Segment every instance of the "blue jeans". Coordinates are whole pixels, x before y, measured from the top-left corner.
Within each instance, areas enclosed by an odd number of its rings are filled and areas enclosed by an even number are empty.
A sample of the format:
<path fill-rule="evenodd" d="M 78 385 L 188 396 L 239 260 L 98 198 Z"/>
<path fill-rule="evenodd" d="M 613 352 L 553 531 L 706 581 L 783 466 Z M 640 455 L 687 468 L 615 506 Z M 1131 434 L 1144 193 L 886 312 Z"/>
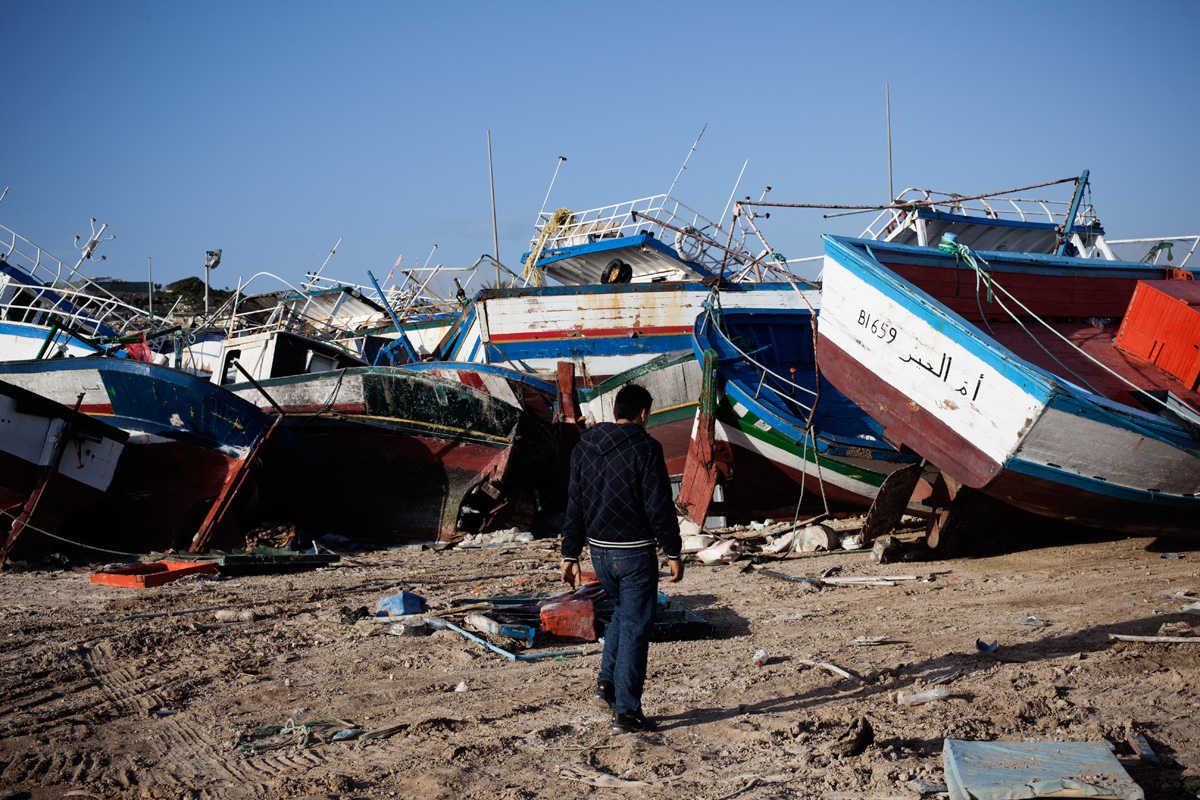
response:
<path fill-rule="evenodd" d="M 625 715 L 641 712 L 641 698 L 647 671 L 648 646 L 653 629 L 658 595 L 658 560 L 655 547 L 634 550 L 606 549 L 592 546 L 590 550 L 592 563 L 599 581 L 614 604 L 613 618 L 604 633 L 604 646 L 598 682 L 613 687 L 614 693 L 613 711 Z"/>

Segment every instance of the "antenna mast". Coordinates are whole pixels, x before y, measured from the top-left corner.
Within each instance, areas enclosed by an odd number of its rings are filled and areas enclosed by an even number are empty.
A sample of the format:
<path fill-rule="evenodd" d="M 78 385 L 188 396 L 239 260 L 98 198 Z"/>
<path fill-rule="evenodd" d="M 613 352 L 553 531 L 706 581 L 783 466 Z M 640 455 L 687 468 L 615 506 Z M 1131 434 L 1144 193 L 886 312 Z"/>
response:
<path fill-rule="evenodd" d="M 696 140 L 685 159 L 670 188 L 667 194 L 671 195 L 676 184 L 682 173 L 686 168 L 687 163 L 691 155 L 695 150 L 707 127 L 707 122 L 706 122 Z"/>

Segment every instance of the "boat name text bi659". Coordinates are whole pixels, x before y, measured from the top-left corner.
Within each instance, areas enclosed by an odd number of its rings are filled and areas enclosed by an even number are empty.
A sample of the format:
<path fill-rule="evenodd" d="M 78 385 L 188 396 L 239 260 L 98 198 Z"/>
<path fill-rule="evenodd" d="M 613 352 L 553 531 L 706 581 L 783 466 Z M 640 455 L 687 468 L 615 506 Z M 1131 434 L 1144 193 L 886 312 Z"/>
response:
<path fill-rule="evenodd" d="M 881 322 L 878 318 L 874 318 L 864 310 L 860 310 L 858 322 L 861 326 L 867 329 L 875 336 L 889 344 L 895 341 L 897 337 L 897 329 L 888 322 Z"/>

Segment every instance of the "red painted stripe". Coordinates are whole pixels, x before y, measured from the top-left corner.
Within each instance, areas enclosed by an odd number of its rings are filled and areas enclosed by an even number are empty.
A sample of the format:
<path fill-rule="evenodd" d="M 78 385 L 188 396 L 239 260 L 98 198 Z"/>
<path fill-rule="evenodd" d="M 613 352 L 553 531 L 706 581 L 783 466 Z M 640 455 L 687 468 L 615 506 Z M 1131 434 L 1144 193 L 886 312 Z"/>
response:
<path fill-rule="evenodd" d="M 79 410 L 84 413 L 93 414 L 111 415 L 113 412 L 111 404 L 85 404 L 87 403 L 81 405 Z"/>
<path fill-rule="evenodd" d="M 486 387 L 484 382 L 478 373 L 467 371 L 458 371 L 457 374 L 460 382 L 469 387 L 486 392 Z"/>
<path fill-rule="evenodd" d="M 512 334 L 491 334 L 492 342 L 511 342 L 545 340 L 559 340 L 577 338 L 610 338 L 627 337 L 633 334 L 639 336 L 656 336 L 688 334 L 694 329 L 692 325 L 671 326 L 623 328 L 572 329 L 549 331 L 516 333 Z"/>
<path fill-rule="evenodd" d="M 920 405 L 853 359 L 824 336 L 820 336 L 818 347 L 822 373 L 844 394 L 884 427 L 886 438 L 894 444 L 906 445 L 957 480 L 973 488 L 983 488 L 1001 472 L 1001 465 Z"/>

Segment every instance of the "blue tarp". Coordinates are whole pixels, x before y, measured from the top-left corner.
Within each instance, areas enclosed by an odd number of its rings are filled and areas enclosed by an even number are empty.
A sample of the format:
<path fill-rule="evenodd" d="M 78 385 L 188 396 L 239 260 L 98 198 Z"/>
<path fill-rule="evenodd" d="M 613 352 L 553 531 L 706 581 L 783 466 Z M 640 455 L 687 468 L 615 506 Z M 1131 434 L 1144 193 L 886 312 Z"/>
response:
<path fill-rule="evenodd" d="M 1017 800 L 1046 797 L 1081 797 L 1120 800 L 1144 800 L 1144 792 L 1132 780 L 1105 742 L 980 742 L 945 739 L 943 757 L 946 781 L 951 800 Z"/>

